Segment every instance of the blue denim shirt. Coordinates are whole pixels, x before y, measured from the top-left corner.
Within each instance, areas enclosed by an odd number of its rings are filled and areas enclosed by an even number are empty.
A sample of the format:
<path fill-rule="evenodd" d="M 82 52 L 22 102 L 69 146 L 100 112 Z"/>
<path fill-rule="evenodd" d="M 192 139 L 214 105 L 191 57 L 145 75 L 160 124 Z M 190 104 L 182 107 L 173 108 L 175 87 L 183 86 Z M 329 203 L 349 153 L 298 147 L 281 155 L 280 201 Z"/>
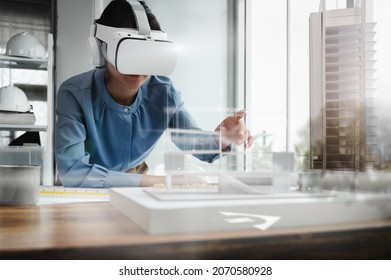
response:
<path fill-rule="evenodd" d="M 103 188 L 139 186 L 142 175 L 123 172 L 142 163 L 151 152 L 159 139 L 167 128 L 200 129 L 185 108 L 179 92 L 173 86 L 170 78 L 159 76 L 152 76 L 140 87 L 136 98 L 133 104 L 129 106 L 123 106 L 115 102 L 108 93 L 104 81 L 105 69 L 96 69 L 73 77 L 64 82 L 58 90 L 56 111 L 57 119 L 55 129 L 55 151 L 58 174 L 63 185 L 67 187 L 88 187 Z M 182 141 L 178 140 L 175 144 L 181 149 L 192 150 L 219 150 L 213 132 L 196 139 Z M 208 162 L 213 162 L 219 154 L 195 154 L 199 159 Z"/>

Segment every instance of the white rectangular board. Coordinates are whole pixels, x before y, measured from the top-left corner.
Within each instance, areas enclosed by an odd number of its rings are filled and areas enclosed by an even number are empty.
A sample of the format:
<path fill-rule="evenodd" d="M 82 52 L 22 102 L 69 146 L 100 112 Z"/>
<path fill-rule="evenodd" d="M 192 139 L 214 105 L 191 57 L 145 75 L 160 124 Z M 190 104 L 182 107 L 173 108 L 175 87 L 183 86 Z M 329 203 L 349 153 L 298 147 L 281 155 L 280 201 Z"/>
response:
<path fill-rule="evenodd" d="M 110 193 L 110 200 L 113 206 L 123 213 L 148 233 L 156 234 L 227 231 L 244 230 L 265 230 L 272 228 L 324 225 L 367 221 L 375 219 L 383 219 L 391 217 L 391 197 L 386 194 L 337 192 L 303 193 L 296 191 L 285 193 L 247 194 L 227 194 L 209 193 L 204 190 L 189 192 L 160 190 L 152 188 L 111 188 Z"/>

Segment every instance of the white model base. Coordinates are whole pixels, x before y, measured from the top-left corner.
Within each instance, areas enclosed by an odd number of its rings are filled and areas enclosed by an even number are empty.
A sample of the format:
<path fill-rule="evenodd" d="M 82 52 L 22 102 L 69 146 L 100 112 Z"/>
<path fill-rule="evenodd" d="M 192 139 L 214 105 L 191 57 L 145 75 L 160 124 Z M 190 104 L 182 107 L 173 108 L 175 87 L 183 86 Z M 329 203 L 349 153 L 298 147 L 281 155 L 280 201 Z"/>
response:
<path fill-rule="evenodd" d="M 110 199 L 113 206 L 117 208 L 148 233 L 156 234 L 245 230 L 265 230 L 273 228 L 322 225 L 359 222 L 377 219 L 385 219 L 391 217 L 391 197 L 387 194 L 340 192 L 304 193 L 296 191 L 285 193 L 247 194 L 221 194 L 213 190 L 191 190 L 187 191 L 150 188 L 112 188 L 110 192 Z"/>

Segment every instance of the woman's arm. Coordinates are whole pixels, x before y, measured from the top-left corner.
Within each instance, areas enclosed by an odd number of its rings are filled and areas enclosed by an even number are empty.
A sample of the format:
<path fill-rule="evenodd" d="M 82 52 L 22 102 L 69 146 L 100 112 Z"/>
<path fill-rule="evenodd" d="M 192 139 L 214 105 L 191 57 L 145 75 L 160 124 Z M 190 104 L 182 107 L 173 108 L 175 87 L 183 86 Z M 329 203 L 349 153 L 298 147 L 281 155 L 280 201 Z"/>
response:
<path fill-rule="evenodd" d="M 60 87 L 57 99 L 56 113 L 57 119 L 55 129 L 55 151 L 57 168 L 59 176 L 64 187 L 86 187 L 99 188 L 120 187 L 139 186 L 142 175 L 111 171 L 100 165 L 90 163 L 90 156 L 85 149 L 85 142 L 87 138 L 87 134 L 85 126 L 85 115 L 86 109 L 83 110 L 81 98 L 76 94 L 79 89 L 71 83 L 65 83 Z"/>

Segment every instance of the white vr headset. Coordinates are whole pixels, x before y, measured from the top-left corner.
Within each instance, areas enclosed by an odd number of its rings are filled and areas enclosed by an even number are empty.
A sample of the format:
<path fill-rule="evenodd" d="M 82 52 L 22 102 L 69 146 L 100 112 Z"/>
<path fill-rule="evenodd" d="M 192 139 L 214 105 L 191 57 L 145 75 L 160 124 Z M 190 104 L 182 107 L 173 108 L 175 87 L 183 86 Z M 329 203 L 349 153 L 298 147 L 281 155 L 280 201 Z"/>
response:
<path fill-rule="evenodd" d="M 134 13 L 138 29 L 126 28 L 116 28 L 94 23 L 91 27 L 89 40 L 91 64 L 95 67 L 103 66 L 106 60 L 110 63 L 122 74 L 146 75 L 170 75 L 174 70 L 177 58 L 177 52 L 174 43 L 167 39 L 167 34 L 161 31 L 151 30 L 144 7 L 137 1 L 128 1 L 131 6 Z"/>

